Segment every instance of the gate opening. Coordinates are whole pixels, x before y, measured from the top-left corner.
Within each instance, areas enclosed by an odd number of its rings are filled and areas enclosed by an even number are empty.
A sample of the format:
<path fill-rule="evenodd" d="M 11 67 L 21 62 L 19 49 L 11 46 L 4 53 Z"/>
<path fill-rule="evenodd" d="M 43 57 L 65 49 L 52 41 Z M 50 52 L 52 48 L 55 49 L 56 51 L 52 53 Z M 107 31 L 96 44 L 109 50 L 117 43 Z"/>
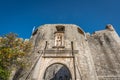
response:
<path fill-rule="evenodd" d="M 68 67 L 64 65 L 59 63 L 54 63 L 56 64 L 53 64 L 46 68 L 48 69 L 46 69 L 43 79 L 44 77 L 44 80 L 72 80 L 71 74 L 68 68 L 66 68 Z"/>

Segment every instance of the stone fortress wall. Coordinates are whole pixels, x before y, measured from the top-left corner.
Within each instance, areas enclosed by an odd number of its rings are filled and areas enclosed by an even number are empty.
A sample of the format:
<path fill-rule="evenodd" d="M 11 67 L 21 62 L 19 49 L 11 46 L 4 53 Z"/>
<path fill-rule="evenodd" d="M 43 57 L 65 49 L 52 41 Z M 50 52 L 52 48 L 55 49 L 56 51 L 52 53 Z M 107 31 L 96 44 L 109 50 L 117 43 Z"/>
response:
<path fill-rule="evenodd" d="M 30 40 L 33 44 L 33 47 L 31 52 L 32 54 L 30 58 L 31 63 L 31 67 L 26 71 L 26 75 L 19 79 L 20 80 L 63 80 L 111 80 L 120 80 L 120 53 L 120 39 L 116 32 L 112 26 L 113 25 L 107 25 L 105 30 L 97 31 L 94 34 L 90 35 L 84 32 L 79 26 L 72 24 L 46 24 L 37 28 L 33 33 Z"/>

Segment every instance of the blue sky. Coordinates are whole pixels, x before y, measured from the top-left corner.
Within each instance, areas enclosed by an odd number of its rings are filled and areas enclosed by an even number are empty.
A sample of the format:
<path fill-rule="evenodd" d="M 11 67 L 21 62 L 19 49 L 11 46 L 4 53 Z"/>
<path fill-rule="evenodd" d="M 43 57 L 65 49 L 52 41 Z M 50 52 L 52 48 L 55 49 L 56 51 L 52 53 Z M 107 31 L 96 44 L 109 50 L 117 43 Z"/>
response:
<path fill-rule="evenodd" d="M 75 24 L 80 26 L 85 32 L 89 32 L 91 33 L 98 30 L 102 30 L 105 29 L 106 24 L 112 24 L 116 30 L 119 35 L 120 35 L 120 0 L 0 0 L 0 35 L 7 34 L 5 33 L 13 32 L 17 33 L 20 37 L 27 38 L 29 38 L 31 35 L 32 29 L 35 25 L 37 27 L 44 24 L 65 23 L 63 24 Z"/>

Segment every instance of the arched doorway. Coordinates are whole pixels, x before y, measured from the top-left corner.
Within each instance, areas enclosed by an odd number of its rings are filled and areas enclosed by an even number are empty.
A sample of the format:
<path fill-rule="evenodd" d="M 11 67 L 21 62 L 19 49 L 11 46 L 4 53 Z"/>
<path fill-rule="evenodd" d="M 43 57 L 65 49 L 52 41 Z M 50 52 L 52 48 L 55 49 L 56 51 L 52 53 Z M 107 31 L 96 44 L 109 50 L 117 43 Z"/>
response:
<path fill-rule="evenodd" d="M 56 64 L 53 64 L 48 67 L 47 68 L 44 75 L 44 80 L 72 80 L 70 71 L 69 70 L 65 65 L 58 63 L 54 63 Z"/>

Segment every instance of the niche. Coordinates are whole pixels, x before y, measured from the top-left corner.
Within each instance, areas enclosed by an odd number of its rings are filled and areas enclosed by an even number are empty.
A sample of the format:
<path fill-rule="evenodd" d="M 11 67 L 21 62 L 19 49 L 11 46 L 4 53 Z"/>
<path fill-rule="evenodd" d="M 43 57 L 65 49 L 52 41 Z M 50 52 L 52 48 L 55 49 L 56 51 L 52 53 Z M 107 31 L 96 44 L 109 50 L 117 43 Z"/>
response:
<path fill-rule="evenodd" d="M 62 33 L 56 32 L 55 35 L 55 46 L 63 46 L 63 44 L 64 36 L 63 38 L 64 34 Z"/>
<path fill-rule="evenodd" d="M 57 47 L 63 47 L 64 45 L 64 35 L 65 27 L 61 25 L 57 25 L 59 26 L 56 26 L 56 30 L 58 30 L 54 33 L 55 39 L 55 47 L 59 48 Z"/>

